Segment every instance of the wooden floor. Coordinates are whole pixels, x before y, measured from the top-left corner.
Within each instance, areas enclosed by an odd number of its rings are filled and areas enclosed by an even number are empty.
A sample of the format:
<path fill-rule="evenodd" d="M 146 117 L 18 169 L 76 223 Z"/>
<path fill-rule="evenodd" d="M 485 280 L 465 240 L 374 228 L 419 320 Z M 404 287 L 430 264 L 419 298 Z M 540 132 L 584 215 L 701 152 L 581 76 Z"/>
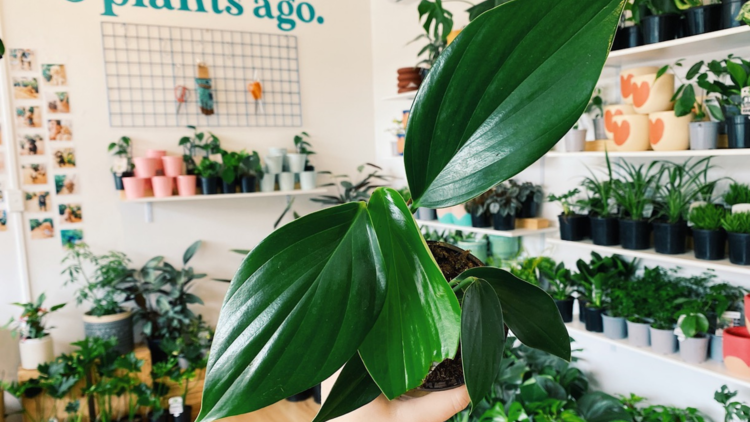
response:
<path fill-rule="evenodd" d="M 309 422 L 313 420 L 318 411 L 320 406 L 311 399 L 302 402 L 294 403 L 284 400 L 273 405 L 252 413 L 225 419 L 222 422 Z"/>

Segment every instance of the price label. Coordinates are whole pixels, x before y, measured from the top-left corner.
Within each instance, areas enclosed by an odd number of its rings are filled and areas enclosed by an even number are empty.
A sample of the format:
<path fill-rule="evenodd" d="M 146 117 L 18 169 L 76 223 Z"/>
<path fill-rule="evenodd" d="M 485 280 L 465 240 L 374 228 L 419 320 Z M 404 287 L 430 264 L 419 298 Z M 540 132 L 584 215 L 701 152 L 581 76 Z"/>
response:
<path fill-rule="evenodd" d="M 741 93 L 742 102 L 741 103 L 741 113 L 744 115 L 750 115 L 750 86 L 742 88 Z"/>

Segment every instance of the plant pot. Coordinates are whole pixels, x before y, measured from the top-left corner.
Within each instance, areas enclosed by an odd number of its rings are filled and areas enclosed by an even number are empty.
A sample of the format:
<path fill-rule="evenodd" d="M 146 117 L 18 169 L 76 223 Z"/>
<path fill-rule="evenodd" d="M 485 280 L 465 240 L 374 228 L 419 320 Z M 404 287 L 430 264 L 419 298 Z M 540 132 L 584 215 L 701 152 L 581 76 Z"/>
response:
<path fill-rule="evenodd" d="M 743 22 L 737 21 L 736 18 L 739 14 L 742 7 L 747 0 L 722 0 L 721 5 L 721 28 L 725 29 L 737 27 L 743 25 Z"/>
<path fill-rule="evenodd" d="M 625 49 L 637 47 L 643 44 L 643 39 L 641 29 L 637 26 L 634 25 L 632 26 L 620 28 L 617 32 L 618 43 L 620 49 Z"/>
<path fill-rule="evenodd" d="M 647 323 L 641 323 L 626 321 L 628 337 L 628 343 L 633 346 L 638 347 L 646 347 L 650 346 L 651 342 L 650 333 L 650 325 Z"/>
<path fill-rule="evenodd" d="M 515 222 L 516 218 L 515 215 L 509 213 L 509 214 L 503 216 L 500 212 L 492 215 L 492 225 L 495 230 L 504 231 L 511 231 L 515 229 Z"/>
<path fill-rule="evenodd" d="M 529 195 L 522 203 L 521 209 L 519 211 L 517 217 L 526 219 L 535 218 L 539 215 L 539 204 L 534 200 L 533 195 Z"/>
<path fill-rule="evenodd" d="M 163 172 L 165 176 L 170 177 L 175 177 L 179 176 L 183 174 L 183 167 L 184 161 L 182 156 L 165 156 L 161 158 L 163 166 Z"/>
<path fill-rule="evenodd" d="M 685 11 L 686 27 L 686 34 L 689 36 L 699 35 L 719 30 L 721 27 L 721 4 L 713 4 L 697 7 L 693 7 Z"/>
<path fill-rule="evenodd" d="M 295 177 L 294 173 L 288 172 L 283 172 L 278 175 L 279 187 L 280 191 L 290 191 L 294 190 L 295 184 Z"/>
<path fill-rule="evenodd" d="M 286 167 L 290 173 L 301 173 L 304 171 L 307 158 L 307 154 L 298 154 L 287 154 L 285 158 L 286 160 Z"/>
<path fill-rule="evenodd" d="M 146 188 L 146 183 L 149 179 L 145 178 L 135 177 L 123 177 L 122 180 L 126 198 L 130 200 L 135 199 L 142 198 L 145 196 Z"/>
<path fill-rule="evenodd" d="M 192 196 L 196 195 L 196 189 L 197 177 L 194 175 L 181 175 L 176 178 L 177 182 L 177 188 L 179 196 Z"/>
<path fill-rule="evenodd" d="M 462 249 L 470 251 L 472 255 L 473 255 L 481 261 L 486 262 L 488 257 L 487 252 L 487 240 L 481 241 L 458 241 L 457 246 Z"/>
<path fill-rule="evenodd" d="M 147 339 L 147 345 L 149 349 L 151 357 L 152 364 L 167 362 L 169 357 L 165 351 L 161 347 L 162 339 Z"/>
<path fill-rule="evenodd" d="M 728 233 L 729 253 L 729 259 L 732 264 L 739 265 L 750 265 L 750 234 L 740 233 Z"/>
<path fill-rule="evenodd" d="M 587 299 L 578 296 L 577 300 L 578 304 L 579 318 L 579 322 L 584 323 L 586 322 L 586 315 L 587 303 L 588 303 Z"/>
<path fill-rule="evenodd" d="M 726 328 L 723 333 L 723 352 L 724 364 L 729 372 L 738 376 L 746 378 L 750 377 L 750 333 L 748 333 L 747 327 L 742 326 Z"/>
<path fill-rule="evenodd" d="M 178 416 L 170 415 L 173 417 L 171 418 L 173 422 L 191 422 L 192 420 L 192 406 L 187 405 L 183 405 L 183 412 L 179 415 Z"/>
<path fill-rule="evenodd" d="M 750 116 L 744 115 L 738 115 L 736 116 L 727 116 L 726 119 L 727 134 L 728 148 L 750 148 Z"/>
<path fill-rule="evenodd" d="M 219 182 L 220 179 L 217 177 L 200 177 L 202 191 L 203 195 L 209 195 L 218 194 Z"/>
<path fill-rule="evenodd" d="M 265 158 L 267 170 L 267 173 L 273 174 L 273 175 L 281 173 L 283 170 L 284 156 L 280 155 L 274 155 L 272 156 L 266 156 Z"/>
<path fill-rule="evenodd" d="M 51 335 L 46 335 L 39 339 L 24 339 L 19 342 L 19 346 L 21 362 L 21 368 L 29 370 L 36 370 L 39 365 L 51 362 L 55 359 L 53 341 Z"/>
<path fill-rule="evenodd" d="M 575 214 L 566 216 L 562 214 L 558 216 L 560 228 L 560 236 L 562 240 L 571 241 L 580 241 L 584 239 L 586 231 L 586 226 L 589 222 L 587 216 L 579 215 Z"/>
<path fill-rule="evenodd" d="M 167 413 L 167 409 L 166 409 L 157 417 L 155 417 L 153 412 L 149 412 L 147 416 L 149 422 L 167 422 L 167 418 L 168 414 Z"/>
<path fill-rule="evenodd" d="M 602 316 L 605 309 L 597 308 L 587 307 L 585 313 L 585 327 L 587 331 L 600 333 L 603 332 L 603 320 Z"/>
<path fill-rule="evenodd" d="M 707 260 L 721 260 L 725 258 L 727 235 L 724 230 L 703 230 L 692 228 L 694 254 L 696 259 Z"/>
<path fill-rule="evenodd" d="M 265 173 L 261 179 L 260 186 L 261 192 L 271 192 L 275 191 L 276 179 L 276 174 Z"/>
<path fill-rule="evenodd" d="M 689 128 L 690 133 L 689 137 L 690 147 L 691 150 L 712 150 L 718 148 L 718 140 L 719 122 L 691 122 Z"/>
<path fill-rule="evenodd" d="M 599 140 L 608 139 L 606 134 L 604 118 L 600 117 L 593 119 L 594 131 L 594 136 L 595 140 Z"/>
<path fill-rule="evenodd" d="M 603 330 L 604 334 L 607 338 L 614 339 L 622 339 L 627 338 L 627 326 L 625 318 L 621 317 L 612 317 L 605 314 L 602 315 L 603 323 Z"/>
<path fill-rule="evenodd" d="M 475 213 L 470 213 L 471 217 L 471 226 L 477 228 L 483 228 L 492 227 L 493 223 L 492 222 L 492 217 L 487 211 L 478 215 L 473 214 Z"/>
<path fill-rule="evenodd" d="M 118 174 L 114 173 L 113 174 L 116 190 L 120 191 L 124 190 L 123 182 L 122 179 L 128 177 L 133 177 L 134 173 L 132 172 L 123 172 L 122 174 Z"/>
<path fill-rule="evenodd" d="M 301 190 L 306 191 L 313 190 L 317 188 L 317 173 L 314 171 L 306 171 L 301 173 L 300 174 L 300 182 Z"/>
<path fill-rule="evenodd" d="M 636 113 L 632 105 L 626 104 L 618 104 L 616 105 L 608 105 L 604 107 L 604 117 L 603 119 L 606 139 L 613 140 L 614 138 L 614 131 L 615 129 L 613 119 L 615 116 L 622 115 L 631 115 Z M 627 92 L 630 92 L 629 88 Z"/>
<path fill-rule="evenodd" d="M 677 14 L 665 14 L 663 15 L 657 15 L 643 16 L 641 20 L 641 27 L 643 38 L 643 42 L 647 45 L 672 40 L 676 38 L 678 33 L 678 29 L 680 24 L 680 16 Z"/>
<path fill-rule="evenodd" d="M 683 221 L 677 223 L 655 222 L 653 223 L 655 251 L 658 253 L 671 255 L 682 254 L 686 253 L 687 227 L 687 223 Z"/>
<path fill-rule="evenodd" d="M 612 246 L 620 244 L 619 233 L 619 220 L 616 218 L 603 218 L 594 216 L 590 216 L 591 232 L 591 237 L 594 244 L 601 246 Z"/>
<path fill-rule="evenodd" d="M 156 150 L 150 149 L 146 151 L 146 157 L 156 159 L 156 168 L 157 172 L 156 175 L 164 175 L 164 170 L 162 158 L 166 156 L 167 152 L 164 150 Z"/>
<path fill-rule="evenodd" d="M 651 232 L 651 224 L 647 221 L 624 219 L 619 220 L 621 246 L 625 249 L 632 250 L 642 250 L 650 248 Z"/>
<path fill-rule="evenodd" d="M 719 362 L 723 362 L 723 336 L 712 334 L 710 334 L 709 352 L 709 356 L 711 360 L 717 361 Z"/>
<path fill-rule="evenodd" d="M 647 115 L 633 114 L 635 115 L 622 115 L 614 116 L 612 120 L 614 150 L 618 151 L 645 151 L 649 149 L 649 120 Z"/>
<path fill-rule="evenodd" d="M 426 221 L 433 221 L 437 220 L 437 216 L 436 211 L 435 209 L 421 207 L 417 209 L 417 217 L 419 220 Z"/>
<path fill-rule="evenodd" d="M 135 176 L 142 178 L 149 178 L 153 177 L 157 175 L 157 171 L 161 163 L 161 159 L 144 157 L 139 157 L 132 159 L 135 166 Z"/>
<path fill-rule="evenodd" d="M 233 194 L 237 193 L 238 184 L 236 179 L 229 183 L 228 183 L 222 179 L 221 178 L 222 189 L 222 193 L 225 194 Z"/>
<path fill-rule="evenodd" d="M 241 189 L 242 193 L 252 193 L 256 191 L 256 176 L 250 175 L 241 177 Z"/>
<path fill-rule="evenodd" d="M 675 75 L 671 73 L 666 73 L 657 79 L 657 73 L 652 73 L 633 77 L 631 87 L 633 104 L 635 112 L 641 114 L 648 114 L 665 111 L 669 111 L 673 109 L 674 103 L 672 99 L 674 92 L 674 81 Z"/>
<path fill-rule="evenodd" d="M 674 111 L 664 111 L 649 114 L 649 140 L 651 147 L 654 151 L 674 151 L 687 150 L 689 147 L 689 142 L 690 124 L 692 120 L 692 115 L 677 117 Z"/>
<path fill-rule="evenodd" d="M 667 355 L 675 353 L 677 350 L 678 341 L 673 329 L 663 330 L 665 329 L 656 329 L 652 327 L 650 329 L 650 334 L 652 351 L 659 354 Z"/>
<path fill-rule="evenodd" d="M 565 142 L 565 146 L 566 152 L 580 152 L 585 150 L 586 134 L 587 131 L 584 129 L 570 129 L 564 137 Z"/>
<path fill-rule="evenodd" d="M 573 321 L 573 311 L 574 303 L 575 299 L 573 297 L 569 297 L 569 298 L 562 300 L 555 299 L 555 303 L 561 316 L 564 323 L 568 323 Z"/>
<path fill-rule="evenodd" d="M 706 361 L 708 356 L 709 342 L 709 337 L 702 338 L 687 338 L 679 342 L 679 353 L 681 358 L 686 362 L 692 364 L 698 364 Z"/>
<path fill-rule="evenodd" d="M 517 256 L 520 250 L 520 237 L 489 236 L 490 246 L 492 255 L 503 260 L 511 259 Z"/>
<path fill-rule="evenodd" d="M 121 354 L 126 354 L 134 350 L 133 314 L 129 311 L 125 311 L 117 314 L 98 317 L 87 314 L 83 314 L 84 330 L 86 337 L 96 337 L 106 339 L 116 336 L 117 342 L 114 349 Z"/>
<path fill-rule="evenodd" d="M 313 391 L 311 388 L 300 393 L 291 396 L 286 399 L 287 401 L 292 402 L 301 402 L 305 401 L 309 399 L 313 396 Z"/>
<path fill-rule="evenodd" d="M 316 404 L 320 405 L 322 396 L 321 398 L 322 393 L 321 388 L 321 384 L 318 384 L 318 385 L 312 388 L 313 392 L 313 399 Z"/>
<path fill-rule="evenodd" d="M 653 74 L 655 75 L 660 68 L 652 66 L 646 66 L 644 67 L 640 67 L 627 69 L 620 72 L 620 89 L 623 102 L 627 105 L 633 105 L 633 89 L 632 84 L 635 77 L 643 75 Z M 623 109 L 623 114 L 635 114 L 635 109 L 628 113 L 628 109 Z M 605 125 L 606 123 L 606 112 L 607 108 L 605 108 Z"/>

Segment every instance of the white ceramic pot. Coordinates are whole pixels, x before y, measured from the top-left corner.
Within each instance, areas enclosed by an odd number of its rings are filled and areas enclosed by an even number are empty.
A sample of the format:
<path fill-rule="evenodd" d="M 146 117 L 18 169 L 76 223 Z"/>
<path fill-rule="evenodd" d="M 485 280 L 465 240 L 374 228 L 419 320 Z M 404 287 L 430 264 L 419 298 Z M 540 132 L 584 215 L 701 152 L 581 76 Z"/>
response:
<path fill-rule="evenodd" d="M 656 151 L 672 151 L 687 150 L 690 145 L 690 124 L 692 120 L 692 115 L 677 117 L 673 111 L 667 111 L 663 112 L 657 112 L 649 114 L 649 141 L 652 149 Z"/>
<path fill-rule="evenodd" d="M 614 131 L 613 120 L 614 116 L 621 115 L 629 115 L 636 114 L 634 109 L 632 105 L 624 104 L 620 104 L 616 105 L 609 105 L 604 107 L 604 121 L 605 131 L 607 139 L 614 140 Z"/>
<path fill-rule="evenodd" d="M 264 174 L 260 182 L 260 186 L 261 192 L 272 192 L 275 190 L 276 178 L 276 174 L 265 173 Z"/>
<path fill-rule="evenodd" d="M 266 163 L 267 172 L 274 175 L 277 174 L 282 173 L 283 170 L 284 156 L 278 155 L 270 155 L 265 157 Z"/>
<path fill-rule="evenodd" d="M 645 151 L 649 149 L 649 118 L 645 115 L 618 115 L 613 118 L 614 140 L 614 146 L 617 151 Z"/>
<path fill-rule="evenodd" d="M 681 357 L 685 362 L 693 364 L 699 364 L 707 360 L 709 345 L 709 337 L 705 337 L 703 338 L 687 338 L 679 342 L 679 352 Z"/>
<path fill-rule="evenodd" d="M 286 168 L 288 172 L 295 173 L 303 173 L 307 159 L 307 154 L 287 154 L 285 158 L 286 160 Z"/>
<path fill-rule="evenodd" d="M 269 153 L 267 154 L 270 156 L 283 156 L 287 155 L 287 148 L 277 148 L 273 147 L 268 149 Z"/>
<path fill-rule="evenodd" d="M 587 132 L 584 128 L 583 130 L 577 129 L 571 129 L 565 136 L 565 140 L 566 152 L 580 152 L 585 150 L 586 134 Z"/>
<path fill-rule="evenodd" d="M 32 370 L 36 369 L 41 364 L 48 363 L 54 360 L 54 353 L 52 337 L 48 335 L 40 339 L 28 339 L 20 341 L 19 345 L 20 349 L 21 365 L 23 369 Z"/>
<path fill-rule="evenodd" d="M 656 80 L 656 74 L 650 74 L 634 77 L 631 88 L 633 104 L 635 111 L 640 114 L 648 114 L 656 112 L 672 110 L 674 105 L 672 98 L 674 94 L 674 75 L 667 73 Z"/>
<path fill-rule="evenodd" d="M 295 180 L 294 173 L 287 172 L 283 172 L 279 174 L 279 187 L 281 191 L 289 191 L 294 190 L 294 182 Z"/>
<path fill-rule="evenodd" d="M 317 173 L 314 171 L 306 171 L 308 172 L 303 172 L 299 174 L 300 180 L 301 190 L 305 191 L 314 190 L 317 186 Z"/>
<path fill-rule="evenodd" d="M 640 67 L 623 70 L 620 74 L 620 87 L 622 100 L 626 104 L 633 104 L 632 95 L 632 83 L 634 77 L 647 74 L 654 74 L 658 71 L 658 67 L 648 66 L 650 67 Z"/>

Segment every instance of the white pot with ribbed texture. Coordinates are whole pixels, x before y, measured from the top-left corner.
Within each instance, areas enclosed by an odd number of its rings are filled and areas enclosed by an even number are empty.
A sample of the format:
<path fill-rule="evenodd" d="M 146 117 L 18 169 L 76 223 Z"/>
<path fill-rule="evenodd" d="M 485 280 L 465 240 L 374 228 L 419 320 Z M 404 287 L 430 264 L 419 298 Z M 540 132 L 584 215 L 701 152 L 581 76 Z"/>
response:
<path fill-rule="evenodd" d="M 295 153 L 293 154 L 287 154 L 285 158 L 286 160 L 286 171 L 293 173 L 303 173 L 307 159 L 307 154 L 299 154 Z"/>
<path fill-rule="evenodd" d="M 48 363 L 54 360 L 54 353 L 52 337 L 48 335 L 40 339 L 29 339 L 21 340 L 19 344 L 20 349 L 21 365 L 23 369 L 32 370 L 36 369 L 41 364 Z"/>
<path fill-rule="evenodd" d="M 305 172 L 299 173 L 301 189 L 304 191 L 308 191 L 313 190 L 317 187 L 317 171 L 309 171 Z"/>

